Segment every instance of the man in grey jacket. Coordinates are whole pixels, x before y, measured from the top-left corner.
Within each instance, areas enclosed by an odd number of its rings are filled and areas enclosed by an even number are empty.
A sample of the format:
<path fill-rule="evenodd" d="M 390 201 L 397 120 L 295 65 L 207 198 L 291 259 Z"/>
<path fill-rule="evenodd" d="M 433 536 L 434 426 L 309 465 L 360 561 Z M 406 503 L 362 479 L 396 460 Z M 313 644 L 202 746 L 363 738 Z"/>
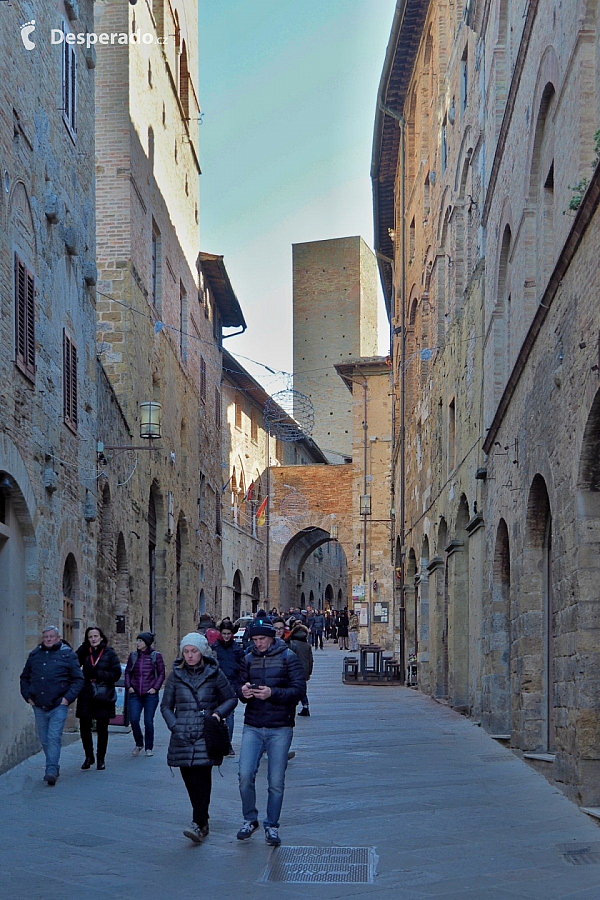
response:
<path fill-rule="evenodd" d="M 76 654 L 69 645 L 61 640 L 58 629 L 54 626 L 47 626 L 42 633 L 42 642 L 30 653 L 20 677 L 20 687 L 23 698 L 33 707 L 38 736 L 44 750 L 46 761 L 44 781 L 50 786 L 55 786 L 60 770 L 59 764 L 62 736 L 69 706 L 77 697 L 84 685 L 84 678 Z"/>

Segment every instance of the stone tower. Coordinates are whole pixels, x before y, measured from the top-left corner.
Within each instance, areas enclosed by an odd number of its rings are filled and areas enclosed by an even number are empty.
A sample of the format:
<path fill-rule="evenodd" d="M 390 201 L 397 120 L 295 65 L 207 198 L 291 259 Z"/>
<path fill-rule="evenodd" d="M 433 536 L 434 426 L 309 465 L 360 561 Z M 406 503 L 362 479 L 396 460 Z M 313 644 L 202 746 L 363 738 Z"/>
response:
<path fill-rule="evenodd" d="M 377 352 L 377 276 L 375 255 L 360 236 L 293 244 L 293 355 L 294 389 L 310 397 L 314 406 L 315 422 L 312 436 L 332 464 L 344 463 L 352 457 L 352 398 L 335 369 L 335 365 L 362 356 L 374 356 Z"/>

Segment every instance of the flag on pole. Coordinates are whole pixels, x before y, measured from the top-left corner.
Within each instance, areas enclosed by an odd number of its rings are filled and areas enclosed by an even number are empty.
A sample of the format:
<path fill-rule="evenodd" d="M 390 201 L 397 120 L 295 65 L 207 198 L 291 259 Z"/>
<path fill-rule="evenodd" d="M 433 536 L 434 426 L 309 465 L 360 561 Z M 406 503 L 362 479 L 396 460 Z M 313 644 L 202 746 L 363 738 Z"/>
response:
<path fill-rule="evenodd" d="M 254 482 L 252 481 L 249 486 L 247 491 L 244 497 L 244 502 L 247 501 L 252 501 L 254 498 Z"/>
<path fill-rule="evenodd" d="M 256 514 L 256 522 L 257 526 L 261 527 L 265 525 L 266 519 L 266 508 L 268 499 L 268 495 L 262 502 L 258 508 Z"/>

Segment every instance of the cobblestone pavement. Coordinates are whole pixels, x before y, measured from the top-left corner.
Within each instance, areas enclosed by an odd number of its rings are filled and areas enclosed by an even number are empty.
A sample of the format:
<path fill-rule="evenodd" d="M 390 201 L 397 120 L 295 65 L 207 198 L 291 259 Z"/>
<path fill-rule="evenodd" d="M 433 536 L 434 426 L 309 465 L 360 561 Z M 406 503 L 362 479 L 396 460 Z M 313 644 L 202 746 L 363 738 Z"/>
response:
<path fill-rule="evenodd" d="M 470 721 L 410 689 L 394 687 L 346 686 L 341 684 L 342 654 L 331 644 L 316 654 L 315 671 L 309 686 L 311 717 L 297 719 L 281 824 L 282 848 L 274 851 L 265 844 L 261 830 L 243 845 L 234 837 L 241 822 L 236 760 L 225 760 L 220 772 L 214 770 L 209 837 L 201 847 L 181 835 L 191 818 L 186 792 L 178 772 L 172 775 L 165 763 L 168 734 L 159 713 L 155 757 L 131 757 L 132 735 L 111 734 L 105 772 L 79 770 L 84 755 L 78 742 L 63 749 L 60 780 L 54 789 L 45 785 L 40 754 L 0 777 L 0 896 L 13 900 L 85 898 L 91 900 L 215 897 L 228 898 L 422 898 L 536 898 L 600 898 L 600 831 L 597 825 L 539 775 Z M 317 847 L 324 853 L 336 847 L 373 847 L 378 857 L 374 883 L 277 883 L 261 881 L 270 862 L 289 847 Z M 264 763 L 258 778 L 259 812 L 264 815 L 266 792 Z M 234 745 L 240 746 L 242 711 L 238 709 Z M 309 866 L 301 877 L 311 878 Z"/>

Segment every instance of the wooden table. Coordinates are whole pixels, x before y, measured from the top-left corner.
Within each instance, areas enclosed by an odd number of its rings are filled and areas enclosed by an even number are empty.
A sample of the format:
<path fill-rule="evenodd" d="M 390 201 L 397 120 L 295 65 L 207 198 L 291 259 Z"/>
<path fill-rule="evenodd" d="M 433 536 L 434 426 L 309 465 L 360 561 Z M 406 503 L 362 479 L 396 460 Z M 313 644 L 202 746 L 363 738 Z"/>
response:
<path fill-rule="evenodd" d="M 363 645 L 359 646 L 360 658 L 359 672 L 362 677 L 372 675 L 380 677 L 384 671 L 382 669 L 383 663 L 382 659 L 384 650 L 380 645 L 371 644 L 367 645 Z"/>

